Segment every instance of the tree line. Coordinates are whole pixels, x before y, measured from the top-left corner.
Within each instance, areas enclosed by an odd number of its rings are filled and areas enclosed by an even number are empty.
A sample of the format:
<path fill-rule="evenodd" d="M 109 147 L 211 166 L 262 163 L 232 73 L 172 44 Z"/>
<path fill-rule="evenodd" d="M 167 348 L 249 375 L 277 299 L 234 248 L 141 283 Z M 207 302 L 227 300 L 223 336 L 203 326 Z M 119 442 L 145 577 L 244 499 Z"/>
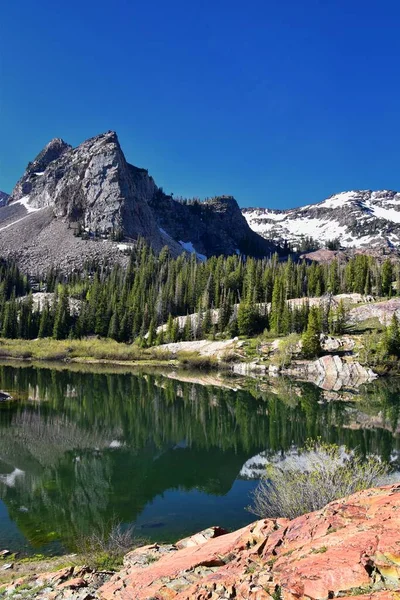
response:
<path fill-rule="evenodd" d="M 400 292 L 400 268 L 388 259 L 382 264 L 372 257 L 360 254 L 346 261 L 335 260 L 328 264 L 296 262 L 290 258 L 283 263 L 277 255 L 263 259 L 254 259 L 236 255 L 213 257 L 203 262 L 186 253 L 174 258 L 166 246 L 158 255 L 140 239 L 125 267 L 90 264 L 80 273 L 65 275 L 53 269 L 42 279 L 47 291 L 54 293 L 38 305 L 32 293 L 32 278 L 11 261 L 0 259 L 0 332 L 3 337 L 32 339 L 37 337 L 78 338 L 93 334 L 123 342 L 138 340 L 149 345 L 181 339 L 198 339 L 205 335 L 230 334 L 255 335 L 266 329 L 278 334 L 302 333 L 310 329 L 341 334 L 346 318 L 344 303 L 335 306 L 329 299 L 334 294 L 354 292 L 379 296 L 390 296 Z M 327 296 L 319 308 L 309 308 L 306 297 Z M 197 318 L 188 320 L 181 330 L 174 317 L 197 313 Z M 293 298 L 304 298 L 304 303 L 293 307 L 286 301 Z M 157 334 L 157 326 L 167 322 L 166 331 Z M 218 309 L 219 318 L 216 324 L 213 309 Z"/>

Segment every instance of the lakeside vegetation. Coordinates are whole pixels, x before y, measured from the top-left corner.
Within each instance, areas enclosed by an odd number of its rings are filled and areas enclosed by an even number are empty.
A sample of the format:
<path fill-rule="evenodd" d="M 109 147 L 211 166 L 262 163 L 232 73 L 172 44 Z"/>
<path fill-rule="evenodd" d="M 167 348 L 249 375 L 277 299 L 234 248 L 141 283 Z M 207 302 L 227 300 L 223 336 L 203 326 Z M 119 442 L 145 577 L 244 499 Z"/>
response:
<path fill-rule="evenodd" d="M 278 335 L 286 335 L 292 332 L 303 333 L 308 327 L 310 308 L 305 299 L 326 294 L 350 293 L 373 294 L 378 297 L 388 297 L 400 291 L 400 265 L 393 265 L 389 258 L 382 265 L 373 258 L 360 254 L 344 262 L 335 260 L 328 264 L 287 261 L 281 263 L 277 255 L 259 260 L 242 256 L 214 257 L 200 263 L 194 255 L 183 254 L 174 259 L 166 246 L 157 256 L 144 242 L 140 241 L 130 255 L 128 267 L 89 265 L 82 273 L 62 274 L 52 269 L 45 277 L 35 278 L 33 274 L 22 273 L 14 263 L 4 260 L 0 261 L 0 333 L 3 337 L 30 339 L 52 337 L 56 339 L 78 339 L 90 335 L 110 338 L 122 342 L 138 341 L 142 345 L 152 345 L 182 339 L 200 339 L 206 335 L 253 336 L 266 330 Z M 345 315 L 345 306 L 334 307 L 328 302 L 319 318 L 321 329 L 333 333 L 340 333 Z M 181 329 L 173 317 L 197 313 L 198 318 Z M 43 297 L 41 306 L 33 300 L 32 289 L 46 290 L 55 297 Z M 286 301 L 293 298 L 305 298 L 304 305 L 292 307 Z M 218 323 L 213 320 L 212 309 L 219 309 Z M 157 332 L 157 326 L 168 322 L 165 332 Z"/>
<path fill-rule="evenodd" d="M 61 361 L 177 364 L 181 366 L 206 369 L 223 367 L 232 362 L 250 360 L 252 346 L 248 339 L 264 341 L 280 338 L 279 347 L 271 358 L 271 365 L 286 366 L 295 358 L 314 359 L 322 354 L 320 334 L 337 335 L 357 333 L 362 340 L 357 349 L 360 362 L 373 366 L 381 372 L 397 372 L 400 353 L 400 332 L 396 316 L 387 327 L 376 326 L 357 332 L 349 330 L 348 316 L 349 306 L 342 301 L 332 302 L 333 295 L 341 293 L 357 293 L 367 297 L 372 293 L 377 297 L 389 297 L 400 292 L 400 266 L 387 259 L 381 264 L 374 258 L 361 254 L 342 262 L 335 260 L 328 264 L 287 261 L 281 263 L 277 255 L 259 260 L 240 256 L 214 257 L 200 263 L 194 255 L 183 254 L 174 259 L 166 247 L 157 256 L 142 240 L 130 254 L 128 267 L 88 264 L 84 272 L 67 275 L 52 270 L 40 279 L 21 272 L 14 262 L 0 260 L 0 358 L 45 361 Z M 242 352 L 229 355 L 225 359 L 201 356 L 197 351 L 173 353 L 157 347 L 169 342 L 230 339 L 238 335 L 245 343 Z M 318 306 L 310 306 L 309 297 L 324 298 Z M 292 298 L 299 298 L 299 303 L 289 303 Z M 47 293 L 34 295 L 39 289 Z"/>
<path fill-rule="evenodd" d="M 137 345 L 120 343 L 108 338 L 102 339 L 93 338 L 77 340 L 73 339 L 61 340 L 55 340 L 51 338 L 40 338 L 32 340 L 0 338 L 0 359 L 17 359 L 43 361 L 73 361 L 126 362 L 130 363 L 143 362 L 150 362 L 165 363 L 174 358 L 173 353 L 156 348 L 142 348 Z"/>

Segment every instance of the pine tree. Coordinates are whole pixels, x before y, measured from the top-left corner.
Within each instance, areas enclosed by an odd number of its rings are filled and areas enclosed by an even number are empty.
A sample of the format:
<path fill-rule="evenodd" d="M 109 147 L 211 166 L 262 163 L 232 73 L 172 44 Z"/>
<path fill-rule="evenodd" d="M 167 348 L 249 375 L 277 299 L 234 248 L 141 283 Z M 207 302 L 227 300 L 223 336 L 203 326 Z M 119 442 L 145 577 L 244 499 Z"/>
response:
<path fill-rule="evenodd" d="M 335 333 L 339 334 L 343 334 L 345 331 L 348 319 L 348 312 L 342 298 L 339 302 L 336 312 Z"/>
<path fill-rule="evenodd" d="M 17 312 L 17 308 L 16 303 L 14 295 L 5 305 L 4 315 L 2 329 L 2 336 L 8 338 L 13 338 L 17 337 L 18 327 Z"/>
<path fill-rule="evenodd" d="M 238 309 L 238 314 L 237 321 L 239 334 L 245 336 L 251 336 L 259 332 L 259 314 L 255 307 L 252 303 L 244 302 L 240 302 Z"/>
<path fill-rule="evenodd" d="M 400 332 L 398 319 L 395 313 L 394 313 L 390 324 L 387 328 L 385 334 L 385 338 L 384 342 L 385 348 L 387 355 L 392 356 L 400 357 Z"/>
<path fill-rule="evenodd" d="M 212 321 L 211 312 L 209 308 L 208 307 L 204 314 L 203 325 L 203 331 L 206 336 L 210 333 L 212 326 Z"/>
<path fill-rule="evenodd" d="M 318 309 L 315 307 L 311 307 L 309 314 L 307 328 L 305 332 L 302 337 L 302 353 L 305 358 L 314 358 L 318 356 L 321 352 L 320 333 L 321 333 L 319 320 Z"/>
<path fill-rule="evenodd" d="M 176 341 L 172 338 L 174 338 L 174 320 L 171 313 L 170 313 L 168 318 L 166 332 L 167 341 L 170 342 Z"/>
<path fill-rule="evenodd" d="M 57 304 L 55 310 L 55 314 L 53 330 L 53 337 L 56 339 L 64 339 L 68 337 L 70 324 L 70 320 L 69 301 L 66 289 L 67 288 L 63 287 L 59 296 Z"/>
<path fill-rule="evenodd" d="M 156 340 L 157 333 L 155 320 L 153 317 L 150 322 L 147 340 L 148 346 L 153 346 Z"/>
<path fill-rule="evenodd" d="M 42 309 L 39 328 L 38 337 L 41 338 L 49 337 L 52 333 L 53 326 L 52 324 L 52 320 L 49 307 L 47 300 Z"/>
<path fill-rule="evenodd" d="M 118 315 L 117 311 L 114 311 L 110 320 L 107 336 L 108 337 L 118 341 L 119 338 L 119 322 Z"/>
<path fill-rule="evenodd" d="M 387 296 L 391 296 L 392 294 L 393 269 L 392 263 L 390 259 L 386 259 L 382 267 L 382 279 L 381 283 L 382 295 Z"/>

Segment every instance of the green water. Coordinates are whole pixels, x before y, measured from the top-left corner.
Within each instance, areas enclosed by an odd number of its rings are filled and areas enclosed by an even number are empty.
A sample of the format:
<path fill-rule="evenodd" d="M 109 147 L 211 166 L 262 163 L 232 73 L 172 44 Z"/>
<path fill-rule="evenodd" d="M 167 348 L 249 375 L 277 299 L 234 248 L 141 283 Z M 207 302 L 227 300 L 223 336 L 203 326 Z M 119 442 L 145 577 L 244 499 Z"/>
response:
<path fill-rule="evenodd" d="M 102 524 L 114 521 L 135 525 L 136 534 L 142 538 L 161 541 L 173 540 L 214 524 L 234 529 L 254 519 L 245 509 L 260 472 L 254 465 L 258 463 L 257 455 L 283 454 L 300 445 L 310 436 L 357 447 L 364 453 L 373 452 L 396 463 L 400 445 L 400 381 L 377 381 L 343 402 L 337 397 L 327 399 L 322 391 L 311 385 L 278 380 L 262 391 L 254 382 L 249 390 L 236 390 L 177 381 L 158 375 L 124 373 L 108 374 L 28 367 L 19 368 L 0 365 L 0 389 L 10 392 L 15 401 L 0 403 L 0 548 L 50 553 L 74 550 L 76 539 L 92 532 Z"/>

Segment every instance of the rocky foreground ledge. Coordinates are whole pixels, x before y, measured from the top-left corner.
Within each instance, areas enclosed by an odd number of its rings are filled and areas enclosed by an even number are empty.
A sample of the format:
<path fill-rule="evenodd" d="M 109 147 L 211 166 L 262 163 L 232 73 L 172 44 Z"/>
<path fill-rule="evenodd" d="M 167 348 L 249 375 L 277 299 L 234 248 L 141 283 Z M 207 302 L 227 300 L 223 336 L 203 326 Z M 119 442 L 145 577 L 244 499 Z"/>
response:
<path fill-rule="evenodd" d="M 375 598 L 379 600 L 400 600 L 400 484 L 363 491 L 343 500 L 335 501 L 321 510 L 292 520 L 282 519 L 261 520 L 232 533 L 226 533 L 218 528 L 213 528 L 169 546 L 153 545 L 139 548 L 125 556 L 124 568 L 95 590 L 90 582 L 97 576 L 88 572 L 88 579 L 82 569 L 79 576 L 72 570 L 52 574 L 53 580 L 58 582 L 51 592 L 45 576 L 41 575 L 41 582 L 47 591 L 31 597 L 59 600 L 63 598 L 113 600 L 203 600 L 210 599 L 293 600 L 304 599 L 327 600 L 333 598 Z M 19 590 L 14 584 L 14 594 Z"/>

